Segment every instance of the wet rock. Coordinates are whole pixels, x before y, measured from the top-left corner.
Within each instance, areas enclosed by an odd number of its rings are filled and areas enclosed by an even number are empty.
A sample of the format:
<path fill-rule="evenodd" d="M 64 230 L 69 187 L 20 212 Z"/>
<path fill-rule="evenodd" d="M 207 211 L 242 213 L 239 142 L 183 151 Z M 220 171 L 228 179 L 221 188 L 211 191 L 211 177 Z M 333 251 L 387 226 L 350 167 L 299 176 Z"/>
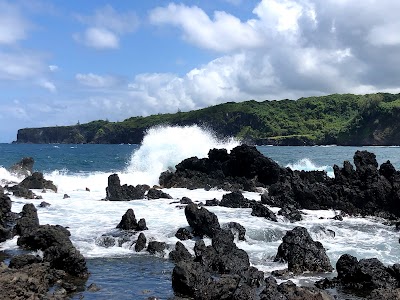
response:
<path fill-rule="evenodd" d="M 34 159 L 31 157 L 24 157 L 20 161 L 16 163 L 12 166 L 10 168 L 10 172 L 15 175 L 20 176 L 26 177 L 32 174 L 33 172 Z"/>
<path fill-rule="evenodd" d="M 116 242 L 115 238 L 110 236 L 102 236 L 98 238 L 97 238 L 95 242 L 95 244 L 102 247 L 109 248 L 115 246 Z"/>
<path fill-rule="evenodd" d="M 39 172 L 34 172 L 33 174 L 25 178 L 22 182 L 18 184 L 18 186 L 23 187 L 27 189 L 49 189 L 55 191 L 53 192 L 57 192 L 57 188 L 52 181 L 44 179 L 43 174 Z"/>
<path fill-rule="evenodd" d="M 221 201 L 219 201 L 215 198 L 211 200 L 206 200 L 205 202 L 205 206 L 219 206 L 220 202 Z"/>
<path fill-rule="evenodd" d="M 42 262 L 42 259 L 39 257 L 34 255 L 28 254 L 24 254 L 22 255 L 15 256 L 10 260 L 9 267 L 9 268 L 16 269 L 20 269 L 26 266 L 34 263 L 38 263 Z"/>
<path fill-rule="evenodd" d="M 166 243 L 164 242 L 153 241 L 149 242 L 147 247 L 147 251 L 152 254 L 157 254 L 157 253 L 162 255 L 162 256 L 164 255 L 164 251 L 166 248 Z"/>
<path fill-rule="evenodd" d="M 186 248 L 182 243 L 178 241 L 175 246 L 175 250 L 171 251 L 169 254 L 169 259 L 170 259 L 176 263 L 185 260 L 189 260 L 193 258 L 189 251 Z"/>
<path fill-rule="evenodd" d="M 34 205 L 30 203 L 31 204 L 25 204 L 23 207 L 21 214 L 21 218 L 17 220 L 15 228 L 17 236 L 18 235 L 23 236 L 31 233 L 31 232 L 36 230 L 39 226 L 39 221 L 37 213 L 37 210 Z"/>
<path fill-rule="evenodd" d="M 137 240 L 135 244 L 135 251 L 138 252 L 142 251 L 146 246 L 147 240 L 144 234 L 142 233 L 140 233 Z"/>
<path fill-rule="evenodd" d="M 229 228 L 235 236 L 237 233 L 238 239 L 238 240 L 243 241 L 245 240 L 245 235 L 246 231 L 245 227 L 244 227 L 240 224 L 236 222 L 230 222 L 227 224 L 227 228 Z"/>
<path fill-rule="evenodd" d="M 63 197 L 63 199 L 66 199 L 71 197 L 67 194 L 64 194 Z"/>
<path fill-rule="evenodd" d="M 253 146 L 241 145 L 231 150 L 229 154 L 225 151 L 222 155 L 221 149 L 213 149 L 209 151 L 208 158 L 202 158 L 192 157 L 184 160 L 176 166 L 176 170 L 174 173 L 170 171 L 164 172 L 160 175 L 159 181 L 162 186 L 167 187 L 184 187 L 192 189 L 199 188 L 209 189 L 215 187 L 232 191 L 243 190 L 256 191 L 258 186 L 264 186 L 278 181 L 280 173 L 285 171 L 279 165 L 263 155 Z"/>
<path fill-rule="evenodd" d="M 179 228 L 175 235 L 179 240 L 186 240 L 191 239 L 193 238 L 193 234 L 186 228 Z"/>
<path fill-rule="evenodd" d="M 124 215 L 123 215 L 121 220 L 119 224 L 118 224 L 116 228 L 124 230 L 136 230 L 138 231 L 147 230 L 145 219 L 141 219 L 137 222 L 133 209 L 128 209 Z"/>
<path fill-rule="evenodd" d="M 210 237 L 214 237 L 215 233 L 220 229 L 220 224 L 219 224 L 217 216 L 203 207 L 199 207 L 197 204 L 191 203 L 193 204 L 188 204 L 185 208 L 185 215 L 188 223 L 193 229 L 195 235 L 201 236 L 206 235 Z"/>
<path fill-rule="evenodd" d="M 195 258 L 190 260 L 182 260 L 177 263 L 173 271 L 172 278 L 172 284 L 175 294 L 186 297 L 192 297 L 196 299 L 257 299 L 257 295 L 256 288 L 264 276 L 262 272 L 253 267 L 250 267 L 249 259 L 246 252 L 238 248 L 233 241 L 235 236 L 228 230 L 218 230 L 212 240 L 211 246 L 205 246 L 204 240 L 197 240 L 194 248 Z"/>
<path fill-rule="evenodd" d="M 286 205 L 278 211 L 278 215 L 282 215 L 292 223 L 299 221 L 300 221 L 303 219 L 301 213 L 294 205 L 289 204 L 287 205 Z"/>
<path fill-rule="evenodd" d="M 372 291 L 370 295 L 367 298 L 367 300 L 396 300 L 400 299 L 400 288 L 392 289 L 383 289 L 379 288 Z"/>
<path fill-rule="evenodd" d="M 300 274 L 304 272 L 329 272 L 333 270 L 324 248 L 320 242 L 315 242 L 304 227 L 296 227 L 292 230 L 287 232 L 283 239 L 283 243 L 279 246 L 275 261 L 288 262 L 288 270 L 296 274 Z"/>
<path fill-rule="evenodd" d="M 189 204 L 194 202 L 190 199 L 191 198 L 186 197 L 182 197 L 181 201 L 180 199 L 180 204 Z"/>
<path fill-rule="evenodd" d="M 147 193 L 146 195 L 147 199 L 151 200 L 152 199 L 158 199 L 163 198 L 168 199 L 172 199 L 172 197 L 168 194 L 164 192 L 161 190 L 153 188 L 150 188 Z"/>
<path fill-rule="evenodd" d="M 12 238 L 12 227 L 15 219 L 11 211 L 11 200 L 8 196 L 4 194 L 4 191 L 2 187 L 0 187 L 0 242 L 3 242 L 10 238 Z"/>
<path fill-rule="evenodd" d="M 224 194 L 219 204 L 221 206 L 233 208 L 248 208 L 251 206 L 251 202 L 247 199 L 245 199 L 242 193 L 237 191 L 235 191 L 228 194 Z"/>
<path fill-rule="evenodd" d="M 34 263 L 25 266 L 19 269 L 15 269 L 7 268 L 0 271 L 0 299 L 49 299 L 48 290 L 58 282 L 64 279 L 66 273 L 60 272 L 62 271 L 52 269 L 48 263 Z"/>
<path fill-rule="evenodd" d="M 121 186 L 119 177 L 117 174 L 113 174 L 108 177 L 108 185 L 106 189 L 106 200 L 115 201 L 126 201 L 138 199 L 144 199 L 146 191 L 147 191 L 151 188 L 147 185 L 137 185 L 135 188 L 134 186 L 125 184 Z"/>
<path fill-rule="evenodd" d="M 17 243 L 21 248 L 32 250 L 43 250 L 43 261 L 48 262 L 52 268 L 62 270 L 73 276 L 84 278 L 87 278 L 88 272 L 85 259 L 82 255 L 73 245 L 69 238 L 70 234 L 68 230 L 61 226 L 57 225 L 39 225 L 36 229 L 18 238 Z"/>
<path fill-rule="evenodd" d="M 259 217 L 263 217 L 271 221 L 276 222 L 277 222 L 277 220 L 276 216 L 269 208 L 258 202 L 256 202 L 256 203 L 252 205 L 252 211 L 251 215 L 254 216 Z"/>
<path fill-rule="evenodd" d="M 16 185 L 14 186 L 9 188 L 10 191 L 12 191 L 14 196 L 23 198 L 28 199 L 35 199 L 35 195 L 36 196 L 32 191 L 27 188 L 26 188 L 22 186 Z"/>
<path fill-rule="evenodd" d="M 99 288 L 101 287 L 98 287 L 95 283 L 91 283 L 87 288 L 87 291 L 92 292 L 96 292 L 102 289 Z"/>
<path fill-rule="evenodd" d="M 143 218 L 142 218 L 138 221 L 138 225 L 136 230 L 139 231 L 141 231 L 148 230 L 145 219 Z"/>
<path fill-rule="evenodd" d="M 51 206 L 51 204 L 47 202 L 43 201 L 37 206 L 43 208 Z"/>
<path fill-rule="evenodd" d="M 324 291 L 313 287 L 299 287 L 295 285 L 291 280 L 287 281 L 278 285 L 275 279 L 271 277 L 265 278 L 266 285 L 260 296 L 260 300 L 331 300 L 335 299 Z"/>

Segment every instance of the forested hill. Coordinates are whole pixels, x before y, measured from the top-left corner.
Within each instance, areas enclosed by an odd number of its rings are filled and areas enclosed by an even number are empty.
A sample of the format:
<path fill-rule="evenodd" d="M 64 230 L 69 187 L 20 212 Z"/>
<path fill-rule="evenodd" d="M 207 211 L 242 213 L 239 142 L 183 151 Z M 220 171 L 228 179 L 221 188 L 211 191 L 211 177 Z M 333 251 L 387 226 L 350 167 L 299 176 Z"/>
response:
<path fill-rule="evenodd" d="M 17 143 L 140 143 L 146 130 L 150 127 L 157 125 L 187 125 L 198 124 L 212 129 L 220 136 L 235 136 L 249 143 L 259 144 L 294 145 L 330 144 L 347 145 L 400 145 L 400 94 L 377 93 L 368 95 L 336 94 L 326 96 L 302 98 L 295 100 L 268 101 L 258 102 L 254 100 L 236 103 L 230 102 L 193 111 L 170 114 L 161 114 L 144 117 L 133 117 L 120 122 L 111 122 L 100 120 L 84 124 L 38 128 L 27 128 L 18 130 Z"/>

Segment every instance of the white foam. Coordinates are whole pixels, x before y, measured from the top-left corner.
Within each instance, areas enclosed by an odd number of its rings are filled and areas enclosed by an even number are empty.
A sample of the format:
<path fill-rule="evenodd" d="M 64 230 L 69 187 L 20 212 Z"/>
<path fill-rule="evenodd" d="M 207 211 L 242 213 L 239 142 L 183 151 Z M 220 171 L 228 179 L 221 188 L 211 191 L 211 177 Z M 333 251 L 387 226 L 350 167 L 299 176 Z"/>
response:
<path fill-rule="evenodd" d="M 145 136 L 139 149 L 133 153 L 129 164 L 125 172 L 127 176 L 127 180 L 133 181 L 137 184 L 157 184 L 160 173 L 169 169 L 173 169 L 176 165 L 184 159 L 195 156 L 199 158 L 206 157 L 210 149 L 217 148 L 225 148 L 229 151 L 240 143 L 232 138 L 222 141 L 217 139 L 212 132 L 196 125 L 182 127 L 178 126 L 161 126 L 150 128 Z"/>
<path fill-rule="evenodd" d="M 309 158 L 304 158 L 294 163 L 286 165 L 286 167 L 288 167 L 294 170 L 313 171 L 317 170 L 318 171 L 326 171 L 329 177 L 333 177 L 334 176 L 332 167 L 330 166 L 318 166 L 312 162 Z"/>

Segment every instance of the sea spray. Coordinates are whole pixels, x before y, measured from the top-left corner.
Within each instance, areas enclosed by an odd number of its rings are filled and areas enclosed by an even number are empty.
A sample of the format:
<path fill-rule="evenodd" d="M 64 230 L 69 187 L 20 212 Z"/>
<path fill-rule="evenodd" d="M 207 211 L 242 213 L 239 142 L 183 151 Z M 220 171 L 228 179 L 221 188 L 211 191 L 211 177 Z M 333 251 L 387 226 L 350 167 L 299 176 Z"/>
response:
<path fill-rule="evenodd" d="M 313 170 L 322 171 L 326 171 L 329 177 L 333 177 L 334 176 L 333 172 L 333 168 L 330 166 L 318 166 L 308 158 L 303 158 L 296 162 L 291 164 L 290 163 L 285 166 L 288 167 L 292 169 L 292 170 L 307 171 L 315 171 Z"/>
<path fill-rule="evenodd" d="M 143 139 L 141 146 L 133 153 L 129 164 L 124 173 L 121 181 L 126 180 L 130 182 L 135 182 L 135 184 L 158 184 L 158 179 L 161 172 L 174 168 L 178 163 L 187 158 L 195 156 L 202 158 L 206 157 L 210 149 L 217 148 L 225 148 L 229 151 L 240 144 L 237 140 L 230 138 L 223 140 L 218 139 L 211 130 L 204 129 L 196 125 L 190 126 L 158 126 L 149 129 Z"/>

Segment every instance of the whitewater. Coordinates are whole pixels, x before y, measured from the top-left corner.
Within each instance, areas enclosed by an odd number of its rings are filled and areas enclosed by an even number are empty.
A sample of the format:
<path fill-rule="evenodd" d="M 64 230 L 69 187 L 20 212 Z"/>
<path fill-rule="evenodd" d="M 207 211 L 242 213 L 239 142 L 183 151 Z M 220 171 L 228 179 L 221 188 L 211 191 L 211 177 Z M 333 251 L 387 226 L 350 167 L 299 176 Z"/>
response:
<path fill-rule="evenodd" d="M 92 274 L 88 282 L 96 282 L 102 289 L 94 295 L 87 292 L 82 293 L 86 299 L 131 299 L 134 294 L 136 299 L 147 299 L 150 295 L 166 299 L 173 295 L 170 279 L 173 266 L 168 260 L 168 252 L 172 250 L 178 240 L 174 235 L 179 228 L 188 226 L 182 207 L 177 203 L 183 197 L 188 197 L 197 203 L 216 198 L 220 200 L 227 191 L 177 188 L 162 189 L 174 199 L 119 201 L 104 201 L 108 176 L 117 173 L 122 184 L 135 185 L 140 184 L 157 185 L 160 172 L 167 170 L 173 170 L 176 164 L 190 156 L 205 157 L 211 148 L 225 148 L 229 151 L 240 143 L 234 139 L 220 140 L 210 132 L 197 126 L 183 127 L 166 126 L 149 129 L 141 145 L 132 147 L 131 154 L 121 160 L 120 145 L 107 146 L 104 154 L 99 161 L 100 146 L 90 145 L 47 145 L 51 151 L 60 150 L 73 155 L 68 159 L 58 153 L 58 162 L 35 170 L 44 172 L 44 177 L 54 182 L 58 188 L 58 192 L 34 190 L 36 194 L 42 196 L 42 200 L 30 200 L 12 196 L 12 211 L 20 212 L 25 203 L 34 203 L 36 207 L 43 200 L 51 206 L 38 209 L 40 224 L 57 224 L 67 227 L 71 233 L 71 240 L 88 261 L 89 270 Z M 274 262 L 274 257 L 285 233 L 297 226 L 306 227 L 314 240 L 321 241 L 333 266 L 341 255 L 347 253 L 360 259 L 376 257 L 385 264 L 397 263 L 400 256 L 399 235 L 392 227 L 383 225 L 382 220 L 370 217 L 363 218 L 345 217 L 342 222 L 330 219 L 340 212 L 332 210 L 317 211 L 303 210 L 303 220 L 292 224 L 279 215 L 278 223 L 251 216 L 251 209 L 235 209 L 216 206 L 206 208 L 216 214 L 222 226 L 232 221 L 237 222 L 246 228 L 246 241 L 236 241 L 237 246 L 249 254 L 251 264 L 264 272 L 287 268 L 286 264 Z M 287 167 L 304 170 L 323 170 L 333 177 L 333 163 L 340 164 L 351 159 L 357 147 L 257 147 L 261 152 Z M 136 253 L 131 245 L 137 236 L 122 244 L 106 248 L 102 244 L 102 235 L 113 235 L 122 216 L 129 208 L 133 209 L 137 218 L 145 218 L 148 230 L 144 232 L 148 241 L 167 242 L 168 248 L 164 257 L 155 257 L 145 252 Z M 8 182 L 18 182 L 22 180 L 6 170 L 11 165 L 3 159 L 16 145 L 1 145 L 0 152 L 3 157 L 0 169 L 0 179 L 3 185 Z M 398 154 L 399 148 L 367 148 L 377 154 L 379 163 L 390 159 L 397 169 L 399 168 Z M 332 274 L 309 275 L 305 274 L 291 279 L 296 283 L 309 284 Z M 20 253 L 15 238 L 0 244 L 0 250 L 11 254 Z M 260 201 L 261 194 L 245 191 L 244 196 L 249 199 Z M 92 160 L 111 167 L 85 167 Z M 82 160 L 73 151 L 84 148 L 87 153 Z M 193 253 L 194 241 L 183 241 L 184 245 Z M 48 160 L 57 162 L 57 156 L 49 151 Z M 64 159 L 64 166 L 60 168 L 60 159 Z M 269 207 L 276 213 L 280 208 Z M 38 165 L 44 164 L 34 157 Z M 121 291 L 125 291 L 126 297 L 121 295 Z M 206 245 L 212 241 L 205 239 Z M 70 197 L 64 199 L 64 193 Z"/>

